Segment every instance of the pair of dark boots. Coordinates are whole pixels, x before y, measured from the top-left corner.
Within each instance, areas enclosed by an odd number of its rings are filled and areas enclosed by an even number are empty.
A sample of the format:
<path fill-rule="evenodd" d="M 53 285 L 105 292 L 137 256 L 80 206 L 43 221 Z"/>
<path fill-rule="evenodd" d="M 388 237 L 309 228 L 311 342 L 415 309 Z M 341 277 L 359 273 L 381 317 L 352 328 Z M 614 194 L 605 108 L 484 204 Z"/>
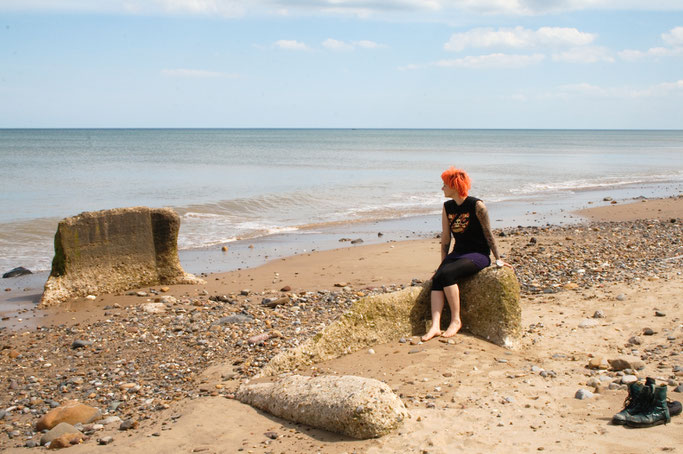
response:
<path fill-rule="evenodd" d="M 636 427 L 640 428 L 649 427 L 670 422 L 671 416 L 675 416 L 681 413 L 682 407 L 680 402 L 667 402 L 667 385 L 657 386 L 655 381 L 652 377 L 647 377 L 645 384 L 636 382 L 629 385 L 629 393 L 625 403 L 625 408 L 614 416 L 612 420 L 613 424 L 625 424 L 631 427 Z"/>

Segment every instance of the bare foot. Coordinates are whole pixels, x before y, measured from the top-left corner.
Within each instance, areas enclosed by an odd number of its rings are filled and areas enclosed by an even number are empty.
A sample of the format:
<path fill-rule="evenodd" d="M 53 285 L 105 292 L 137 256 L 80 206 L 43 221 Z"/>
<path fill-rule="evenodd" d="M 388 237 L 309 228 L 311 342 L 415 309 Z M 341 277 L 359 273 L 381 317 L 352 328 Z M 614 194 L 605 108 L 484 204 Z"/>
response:
<path fill-rule="evenodd" d="M 448 328 L 447 329 L 442 335 L 442 337 L 449 338 L 455 336 L 461 328 L 462 324 L 460 320 L 456 321 L 452 321 Z"/>
<path fill-rule="evenodd" d="M 425 342 L 433 338 L 433 337 L 440 336 L 441 332 L 439 328 L 437 327 L 432 326 L 430 330 L 420 339 L 424 342 Z"/>

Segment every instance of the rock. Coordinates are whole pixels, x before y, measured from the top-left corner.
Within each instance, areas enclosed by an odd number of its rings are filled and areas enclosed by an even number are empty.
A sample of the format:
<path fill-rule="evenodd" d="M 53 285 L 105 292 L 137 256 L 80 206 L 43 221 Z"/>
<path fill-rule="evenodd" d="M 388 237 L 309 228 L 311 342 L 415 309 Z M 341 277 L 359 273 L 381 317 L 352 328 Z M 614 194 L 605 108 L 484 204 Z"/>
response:
<path fill-rule="evenodd" d="M 269 339 L 271 334 L 265 333 L 257 335 L 253 336 L 248 339 L 248 343 L 252 345 L 260 343 L 265 341 Z"/>
<path fill-rule="evenodd" d="M 91 300 L 92 301 L 96 300 L 97 297 L 94 295 L 87 295 L 86 298 L 87 300 Z"/>
<path fill-rule="evenodd" d="M 241 314 L 234 315 L 223 317 L 219 319 L 213 323 L 214 325 L 237 324 L 241 324 L 252 321 L 254 319 L 249 316 Z"/>
<path fill-rule="evenodd" d="M 598 321 L 594 319 L 584 319 L 578 324 L 579 328 L 583 328 L 585 329 L 594 327 L 599 325 Z"/>
<path fill-rule="evenodd" d="M 610 366 L 612 370 L 617 371 L 622 371 L 628 369 L 637 370 L 641 370 L 645 367 L 645 363 L 640 360 L 629 360 L 621 358 L 617 359 L 609 359 L 608 361 Z"/>
<path fill-rule="evenodd" d="M 263 300 L 261 304 L 265 307 L 273 308 L 282 305 L 289 303 L 290 299 L 286 297 L 282 297 L 280 298 L 274 299 L 266 298 Z"/>
<path fill-rule="evenodd" d="M 99 421 L 103 425 L 120 424 L 122 421 L 120 417 L 116 416 L 108 416 Z"/>
<path fill-rule="evenodd" d="M 641 345 L 642 341 L 641 340 L 638 336 L 632 336 L 628 341 L 629 344 L 636 345 Z"/>
<path fill-rule="evenodd" d="M 259 376 L 275 375 L 293 370 L 300 366 L 335 358 L 382 343 L 394 341 L 398 338 L 424 332 L 424 321 L 419 321 L 418 316 L 414 314 L 418 297 L 427 290 L 416 287 L 410 287 L 402 291 L 365 297 L 355 302 L 350 310 L 333 323 L 326 327 L 315 336 L 305 341 L 297 347 L 280 353 L 261 369 Z"/>
<path fill-rule="evenodd" d="M 4 419 L 7 413 L 5 410 L 0 410 L 0 420 Z"/>
<path fill-rule="evenodd" d="M 293 289 L 288 285 L 283 287 L 280 290 L 280 291 L 285 292 L 289 292 Z"/>
<path fill-rule="evenodd" d="M 575 398 L 580 400 L 589 399 L 593 397 L 594 395 L 593 393 L 587 390 L 580 388 L 575 394 Z"/>
<path fill-rule="evenodd" d="M 128 419 L 122 422 L 119 427 L 119 430 L 124 431 L 128 430 L 135 429 L 137 428 L 139 424 L 138 421 Z"/>
<path fill-rule="evenodd" d="M 618 295 L 617 295 L 616 299 L 619 301 L 624 301 L 626 298 L 625 294 L 620 294 Z"/>
<path fill-rule="evenodd" d="M 97 420 L 101 417 L 101 413 L 99 409 L 72 400 L 67 402 L 60 406 L 51 410 L 36 422 L 36 430 L 41 431 L 45 429 L 51 429 L 61 423 L 77 424 L 78 423 L 86 424 Z"/>
<path fill-rule="evenodd" d="M 463 324 L 463 329 L 474 335 L 500 346 L 513 347 L 517 345 L 522 333 L 521 322 L 520 287 L 513 270 L 507 267 L 500 268 L 488 267 L 474 275 L 463 279 L 459 282 L 461 302 L 461 317 Z M 429 294 L 431 290 L 431 281 L 427 281 L 423 287 L 424 291 L 418 300 L 414 315 L 423 317 L 422 326 L 430 311 Z M 442 325 L 447 325 L 450 318 L 450 310 L 445 308 L 441 318 Z"/>
<path fill-rule="evenodd" d="M 9 278 L 21 276 L 30 274 L 34 274 L 31 271 L 23 267 L 17 267 L 3 274 L 2 278 Z"/>
<path fill-rule="evenodd" d="M 223 251 L 221 252 L 227 252 L 229 250 L 228 246 L 222 246 L 221 250 Z"/>
<path fill-rule="evenodd" d="M 665 317 L 666 315 L 667 314 L 661 311 L 655 311 L 655 316 L 660 317 Z"/>
<path fill-rule="evenodd" d="M 683 384 L 681 384 L 677 386 L 674 390 L 674 392 L 681 393 L 683 393 Z"/>
<path fill-rule="evenodd" d="M 68 433 L 56 438 L 51 441 L 48 448 L 52 450 L 57 449 L 61 449 L 70 447 L 73 445 L 79 444 L 83 442 L 85 438 L 85 435 L 78 433 Z"/>
<path fill-rule="evenodd" d="M 243 289 L 240 291 L 240 295 L 243 296 L 248 296 L 250 294 L 250 290 L 248 289 Z"/>
<path fill-rule="evenodd" d="M 610 366 L 608 362 L 608 361 L 603 358 L 599 357 L 595 357 L 590 359 L 587 365 L 588 369 L 594 369 L 605 370 L 609 368 Z"/>
<path fill-rule="evenodd" d="M 69 298 L 88 295 L 123 291 L 148 285 L 165 284 L 196 284 L 205 282 L 184 272 L 178 259 L 177 242 L 180 219 L 176 213 L 169 208 L 153 209 L 145 207 L 134 207 L 83 213 L 60 221 L 55 238 L 55 252 L 50 276 L 45 285 L 45 290 L 40 303 L 42 307 L 56 305 Z"/>
<path fill-rule="evenodd" d="M 278 434 L 276 432 L 270 431 L 269 432 L 265 432 L 264 435 L 265 436 L 270 439 L 274 440 L 278 438 Z"/>
<path fill-rule="evenodd" d="M 151 302 L 149 303 L 145 303 L 141 305 L 140 306 L 140 307 L 144 312 L 152 314 L 158 314 L 165 313 L 166 311 L 166 306 L 165 304 L 160 302 L 156 303 L 155 302 Z"/>
<path fill-rule="evenodd" d="M 358 239 L 355 239 L 349 242 L 352 244 L 360 244 L 364 242 L 361 238 L 356 238 Z"/>
<path fill-rule="evenodd" d="M 654 335 L 655 333 L 655 331 L 648 327 L 643 329 L 643 335 L 650 336 Z"/>
<path fill-rule="evenodd" d="M 344 287 L 348 286 L 348 283 L 344 282 L 339 282 L 334 284 L 335 287 Z"/>
<path fill-rule="evenodd" d="M 37 442 L 34 440 L 28 440 L 24 445 L 24 447 L 29 448 L 34 448 L 38 446 L 39 446 L 39 442 Z"/>
<path fill-rule="evenodd" d="M 91 341 L 83 340 L 77 339 L 79 340 L 74 340 L 72 343 L 71 348 L 74 349 L 84 348 L 92 345 L 94 343 Z"/>
<path fill-rule="evenodd" d="M 40 440 L 40 444 L 44 445 L 51 442 L 56 439 L 64 435 L 71 434 L 75 434 L 84 437 L 82 433 L 72 425 L 65 422 L 61 422 L 53 427 L 47 433 L 43 434 Z"/>
<path fill-rule="evenodd" d="M 97 439 L 97 443 L 100 445 L 106 445 L 111 444 L 114 440 L 112 436 L 104 436 L 106 437 L 99 438 Z"/>
<path fill-rule="evenodd" d="M 139 292 L 135 292 L 135 295 L 139 297 L 147 297 L 148 295 L 148 293 L 143 291 L 137 291 Z"/>
<path fill-rule="evenodd" d="M 634 382 L 638 381 L 638 377 L 634 375 L 624 375 L 621 379 L 621 383 L 627 385 Z"/>
<path fill-rule="evenodd" d="M 328 376 L 307 377 L 295 375 L 284 377 L 273 383 L 259 383 L 242 385 L 238 390 L 236 396 L 240 401 L 287 420 L 308 425 L 359 439 L 375 438 L 387 434 L 398 427 L 408 415 L 403 403 L 386 384 L 377 380 L 353 376 Z"/>
<path fill-rule="evenodd" d="M 598 310 L 594 312 L 593 317 L 594 319 L 605 318 L 605 315 L 603 311 L 602 310 Z"/>

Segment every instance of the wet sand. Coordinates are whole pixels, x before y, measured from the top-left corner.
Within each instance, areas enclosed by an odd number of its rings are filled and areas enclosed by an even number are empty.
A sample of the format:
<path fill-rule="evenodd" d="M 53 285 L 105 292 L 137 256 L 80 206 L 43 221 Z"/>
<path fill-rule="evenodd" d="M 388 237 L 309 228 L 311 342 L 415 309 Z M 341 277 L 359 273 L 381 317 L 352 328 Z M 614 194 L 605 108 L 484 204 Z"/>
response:
<path fill-rule="evenodd" d="M 683 380 L 682 241 L 683 197 L 605 206 L 579 213 L 600 223 L 573 226 L 509 228 L 496 238 L 522 283 L 523 347 L 510 352 L 463 333 L 451 345 L 435 340 L 416 346 L 394 342 L 314 366 L 305 373 L 355 374 L 386 381 L 404 400 L 412 417 L 395 433 L 377 440 L 358 441 L 274 418 L 231 399 L 233 391 L 279 351 L 303 341 L 339 315 L 362 295 L 392 291 L 430 277 L 439 260 L 438 239 L 391 242 L 301 254 L 273 261 L 256 268 L 209 275 L 207 286 L 172 286 L 164 293 L 160 287 L 141 289 L 150 295 L 103 295 L 94 302 L 79 300 L 49 311 L 28 310 L 21 316 L 40 326 L 23 328 L 17 319 L 6 320 L 7 328 L 1 332 L 2 409 L 14 407 L 1 421 L 0 447 L 10 452 L 27 452 L 21 447 L 31 435 L 29 427 L 50 404 L 72 398 L 106 409 L 114 402 L 122 402 L 111 414 L 141 423 L 136 430 L 121 432 L 116 424 L 95 432 L 86 444 L 70 448 L 70 452 L 91 452 L 102 448 L 110 452 L 341 452 L 450 452 L 463 449 L 473 452 L 675 452 L 683 443 L 681 415 L 665 426 L 636 430 L 608 424 L 612 415 L 620 410 L 627 391 L 606 386 L 621 379 L 619 373 L 587 369 L 590 357 L 641 359 L 646 367 L 637 376 L 652 376 L 669 385 L 670 398 L 683 401 L 683 394 L 672 392 Z M 168 295 L 177 299 L 167 314 L 149 314 L 140 309 L 142 303 Z M 243 325 L 220 325 L 215 322 L 231 314 L 249 314 L 254 320 Z M 588 381 L 603 381 L 593 399 L 574 399 L 577 389 L 595 390 Z M 262 308 L 263 298 L 289 298 L 281 308 Z M 93 340 L 93 346 L 82 350 L 70 349 L 74 339 Z M 261 344 L 249 345 L 247 338 L 267 332 L 272 337 Z M 94 439 L 111 434 L 115 442 L 99 449 Z M 122 390 L 126 382 L 139 386 L 135 393 Z M 275 440 L 263 435 L 270 430 L 279 435 Z M 600 310 L 605 318 L 592 318 Z"/>

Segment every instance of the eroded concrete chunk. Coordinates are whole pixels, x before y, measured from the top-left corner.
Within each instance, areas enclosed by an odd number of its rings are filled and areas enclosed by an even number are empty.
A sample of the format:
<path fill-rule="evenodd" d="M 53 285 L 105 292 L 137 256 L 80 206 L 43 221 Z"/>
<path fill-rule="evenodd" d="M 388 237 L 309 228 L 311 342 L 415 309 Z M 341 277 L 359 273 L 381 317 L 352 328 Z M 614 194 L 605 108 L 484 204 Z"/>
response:
<path fill-rule="evenodd" d="M 178 215 L 171 209 L 152 209 L 145 207 L 134 207 L 81 213 L 80 215 L 64 219 L 59 223 L 55 239 L 55 254 L 51 270 L 41 302 L 41 306 L 52 306 L 69 298 L 93 294 L 117 292 L 148 285 L 169 284 L 195 284 L 205 282 L 183 271 L 178 258 L 177 240 L 180 223 Z"/>
<path fill-rule="evenodd" d="M 476 336 L 503 347 L 512 348 L 516 346 L 522 334 L 521 323 L 520 286 L 513 270 L 506 268 L 487 267 L 474 275 L 464 278 L 458 283 L 460 291 L 461 305 L 461 317 L 463 324 L 463 330 L 467 331 Z M 426 318 L 430 312 L 429 292 L 424 292 L 418 300 L 418 305 Z M 446 303 L 442 317 L 442 324 L 447 325 L 450 320 L 450 311 Z M 431 280 L 425 283 L 425 289 L 431 291 Z"/>
<path fill-rule="evenodd" d="M 326 376 L 308 377 L 297 375 L 291 375 L 269 383 L 259 383 L 242 385 L 235 396 L 242 402 L 248 404 L 284 419 L 360 439 L 375 438 L 387 434 L 398 427 L 409 414 L 403 403 L 387 385 L 377 380 L 354 376 Z"/>

